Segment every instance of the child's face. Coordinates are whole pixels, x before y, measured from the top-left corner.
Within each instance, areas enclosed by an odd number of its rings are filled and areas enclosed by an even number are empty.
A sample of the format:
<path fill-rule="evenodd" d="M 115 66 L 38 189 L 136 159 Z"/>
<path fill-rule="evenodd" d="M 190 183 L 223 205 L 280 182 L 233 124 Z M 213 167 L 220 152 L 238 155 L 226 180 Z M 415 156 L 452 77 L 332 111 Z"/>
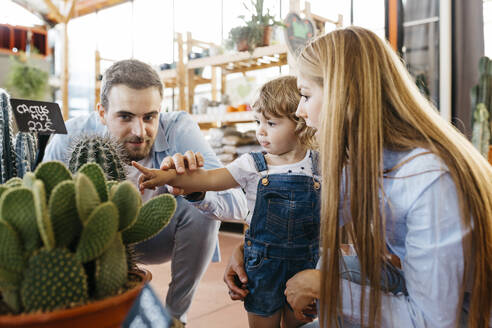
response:
<path fill-rule="evenodd" d="M 259 113 L 255 113 L 255 118 L 257 126 L 256 136 L 260 144 L 268 154 L 281 155 L 290 152 L 300 145 L 299 140 L 295 132 L 296 123 L 286 117 L 268 117 Z"/>
<path fill-rule="evenodd" d="M 319 129 L 320 119 L 320 114 L 322 107 L 322 88 L 314 81 L 304 78 L 301 74 L 297 78 L 297 83 L 299 91 L 301 95 L 301 99 L 296 112 L 296 116 L 303 118 L 306 122 L 307 126 Z"/>

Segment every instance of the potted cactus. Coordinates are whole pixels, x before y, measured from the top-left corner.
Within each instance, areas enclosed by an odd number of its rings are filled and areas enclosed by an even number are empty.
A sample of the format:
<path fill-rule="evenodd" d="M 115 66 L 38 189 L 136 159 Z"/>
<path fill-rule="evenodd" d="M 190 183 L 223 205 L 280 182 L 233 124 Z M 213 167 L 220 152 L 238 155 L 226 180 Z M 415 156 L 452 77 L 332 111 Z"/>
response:
<path fill-rule="evenodd" d="M 490 163 L 492 164 L 492 141 L 491 137 L 492 119 L 492 63 L 488 57 L 481 57 L 479 63 L 479 83 L 473 87 L 471 91 L 472 111 L 472 124 L 473 128 L 472 133 L 472 142 L 477 149 L 481 152 L 484 157 L 488 158 Z"/>
<path fill-rule="evenodd" d="M 13 177 L 23 177 L 25 173 L 33 170 L 35 166 L 37 151 L 37 139 L 34 133 L 18 132 L 14 137 L 13 132 L 13 120 L 9 94 L 4 90 L 0 88 L 0 176 L 0 183 L 4 183 Z"/>
<path fill-rule="evenodd" d="M 131 305 L 144 283 L 150 279 L 150 273 L 137 271 L 131 255 L 131 246 L 152 237 L 165 227 L 176 210 L 176 201 L 172 195 L 166 194 L 155 197 L 143 205 L 137 189 L 128 181 L 119 182 L 106 180 L 103 170 L 97 163 L 85 163 L 73 176 L 62 162 L 53 161 L 40 164 L 34 172 L 26 173 L 23 179 L 15 177 L 0 187 L 0 291 L 2 298 L 0 302 L 0 326 L 57 327 L 88 327 L 92 326 L 119 327 Z"/>
<path fill-rule="evenodd" d="M 67 161 L 69 170 L 74 173 L 85 164 L 93 162 L 99 164 L 103 170 L 108 180 L 122 181 L 126 179 L 127 173 L 125 167 L 128 160 L 123 147 L 115 138 L 113 138 L 108 134 L 102 136 L 97 134 L 88 134 L 75 138 L 70 145 L 68 153 L 68 160 Z"/>

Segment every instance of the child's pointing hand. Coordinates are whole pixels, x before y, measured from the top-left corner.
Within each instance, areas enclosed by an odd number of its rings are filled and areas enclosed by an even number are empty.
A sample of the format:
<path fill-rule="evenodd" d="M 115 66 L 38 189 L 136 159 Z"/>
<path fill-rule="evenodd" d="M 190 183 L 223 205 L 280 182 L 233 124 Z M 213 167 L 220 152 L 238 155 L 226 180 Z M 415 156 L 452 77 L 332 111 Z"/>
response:
<path fill-rule="evenodd" d="M 162 185 L 159 180 L 160 180 L 158 176 L 157 172 L 162 172 L 162 171 L 154 169 L 149 169 L 134 161 L 132 161 L 132 166 L 136 168 L 142 173 L 139 177 L 138 182 L 138 187 L 141 194 L 143 194 L 145 189 L 150 189 L 155 190 L 155 187 Z"/>

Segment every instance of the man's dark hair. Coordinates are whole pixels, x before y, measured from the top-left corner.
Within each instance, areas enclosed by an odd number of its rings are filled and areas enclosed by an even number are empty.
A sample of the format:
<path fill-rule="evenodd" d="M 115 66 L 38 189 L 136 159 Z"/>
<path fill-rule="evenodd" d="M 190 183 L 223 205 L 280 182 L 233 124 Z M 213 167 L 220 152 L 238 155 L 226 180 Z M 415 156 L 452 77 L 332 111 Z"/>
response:
<path fill-rule="evenodd" d="M 163 85 L 156 71 L 149 65 L 140 61 L 132 59 L 115 62 L 105 72 L 102 80 L 101 95 L 101 104 L 107 111 L 108 107 L 108 96 L 111 89 L 114 85 L 122 84 L 137 90 L 145 89 L 151 87 L 157 88 L 162 98 L 163 95 Z"/>

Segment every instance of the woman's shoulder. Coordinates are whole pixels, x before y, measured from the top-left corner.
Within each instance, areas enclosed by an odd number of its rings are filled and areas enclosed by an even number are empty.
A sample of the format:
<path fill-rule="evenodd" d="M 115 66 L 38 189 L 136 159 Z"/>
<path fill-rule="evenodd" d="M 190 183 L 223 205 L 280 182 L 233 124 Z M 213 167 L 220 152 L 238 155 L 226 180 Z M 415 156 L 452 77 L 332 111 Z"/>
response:
<path fill-rule="evenodd" d="M 384 150 L 384 170 L 387 175 L 401 178 L 406 176 L 425 175 L 436 175 L 438 176 L 449 171 L 447 166 L 439 156 L 424 148 L 416 148 L 406 151 L 400 151 Z"/>
<path fill-rule="evenodd" d="M 426 149 L 418 148 L 398 154 L 388 154 L 393 160 L 390 167 L 386 169 L 383 187 L 392 212 L 392 220 L 404 222 L 408 212 L 416 203 L 420 199 L 429 204 L 438 199 L 440 204 L 455 197 L 455 185 L 447 167 L 440 157 Z"/>

